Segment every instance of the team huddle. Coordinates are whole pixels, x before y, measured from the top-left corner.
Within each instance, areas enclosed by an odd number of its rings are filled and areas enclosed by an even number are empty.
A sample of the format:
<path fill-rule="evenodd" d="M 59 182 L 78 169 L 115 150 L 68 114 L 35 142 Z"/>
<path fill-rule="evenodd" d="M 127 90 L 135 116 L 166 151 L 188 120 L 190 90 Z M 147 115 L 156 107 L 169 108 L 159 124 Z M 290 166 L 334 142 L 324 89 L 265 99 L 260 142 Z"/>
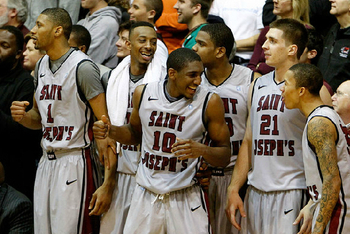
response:
<path fill-rule="evenodd" d="M 202 25 L 199 29 L 192 49 L 180 48 L 172 51 L 166 61 L 156 56 L 159 42 L 153 24 L 141 21 L 133 23 L 129 31 L 128 46 L 131 53 L 101 80 L 99 69 L 86 53 L 69 46 L 68 41 L 72 25 L 69 14 L 61 8 L 48 8 L 41 13 L 32 31 L 35 48 L 46 51 L 46 55 L 36 64 L 34 75 L 36 86 L 33 107 L 27 111 L 28 102 L 19 100 L 12 103 L 11 113 L 14 120 L 29 129 L 43 129 L 42 144 L 43 154 L 37 170 L 34 193 L 34 233 L 93 233 L 97 224 L 100 233 L 140 234 L 145 233 L 167 234 L 241 233 L 246 234 L 350 233 L 350 172 L 349 135 L 346 126 L 335 110 L 328 105 L 331 101 L 330 95 L 324 86 L 322 74 L 316 66 L 299 62 L 308 42 L 308 31 L 302 23 L 293 19 L 280 19 L 271 23 L 263 47 L 267 64 L 276 70 L 257 78 L 249 68 L 230 62 L 230 55 L 235 41 L 229 27 L 222 23 Z M 101 186 L 94 183 L 93 141 L 97 146 L 99 159 L 104 168 L 104 180 Z M 101 220 L 93 219 L 101 214 Z"/>

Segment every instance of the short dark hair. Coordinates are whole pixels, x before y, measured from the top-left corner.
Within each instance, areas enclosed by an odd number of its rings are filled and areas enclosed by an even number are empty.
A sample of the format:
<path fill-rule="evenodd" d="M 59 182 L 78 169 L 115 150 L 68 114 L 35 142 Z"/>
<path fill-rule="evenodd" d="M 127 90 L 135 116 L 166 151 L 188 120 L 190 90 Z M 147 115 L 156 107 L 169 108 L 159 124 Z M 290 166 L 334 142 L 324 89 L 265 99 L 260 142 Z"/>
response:
<path fill-rule="evenodd" d="M 293 19 L 278 19 L 270 24 L 270 28 L 275 28 L 283 31 L 283 37 L 285 41 L 296 45 L 298 49 L 297 52 L 297 59 L 301 59 L 300 58 L 304 51 L 307 43 L 308 41 L 308 34 L 306 29 L 304 25 L 297 20 Z"/>
<path fill-rule="evenodd" d="M 224 47 L 226 50 L 226 54 L 227 58 L 229 58 L 234 44 L 234 37 L 231 30 L 226 24 L 222 23 L 218 23 L 214 24 L 208 24 L 204 26 L 199 31 L 203 31 L 209 34 L 211 40 L 215 46 L 216 47 Z"/>
<path fill-rule="evenodd" d="M 197 5 L 195 4 L 200 4 L 201 6 L 201 10 L 200 12 L 202 17 L 206 19 L 208 17 L 209 11 L 211 7 L 213 0 L 191 0 L 192 6 Z"/>
<path fill-rule="evenodd" d="M 5 30 L 9 32 L 15 36 L 16 40 L 16 51 L 22 51 L 23 49 L 24 40 L 23 33 L 16 27 L 8 25 L 0 27 L 0 30 Z"/>
<path fill-rule="evenodd" d="M 179 48 L 170 53 L 170 54 L 167 60 L 167 70 L 169 70 L 171 68 L 179 72 L 185 67 L 186 67 L 188 63 L 190 63 L 194 61 L 200 61 L 201 63 L 201 59 L 199 55 L 195 52 L 188 48 Z"/>
<path fill-rule="evenodd" d="M 74 34 L 75 36 L 74 38 L 77 45 L 80 46 L 84 45 L 86 46 L 86 50 L 87 52 L 89 48 L 91 43 L 91 36 L 89 32 L 84 26 L 80 25 L 73 25 L 72 28 L 71 34 Z"/>
<path fill-rule="evenodd" d="M 323 51 L 323 37 L 317 30 L 313 28 L 309 28 L 308 30 L 307 28 L 308 34 L 308 42 L 306 46 L 309 51 L 314 50 L 318 51 L 317 52 L 317 54 L 312 60 L 311 58 L 311 63 L 316 65 Z"/>
<path fill-rule="evenodd" d="M 131 20 L 124 22 L 121 24 L 119 26 L 118 34 L 121 33 L 126 30 L 129 31 L 130 31 L 130 29 L 133 23 L 134 25 L 135 21 L 129 21 Z"/>
<path fill-rule="evenodd" d="M 154 19 L 154 23 L 161 17 L 163 10 L 163 4 L 162 0 L 144 0 L 144 3 L 146 7 L 147 11 L 154 10 L 155 10 L 156 13 Z"/>
<path fill-rule="evenodd" d="M 323 77 L 321 72 L 318 67 L 312 64 L 300 63 L 299 64 L 293 65 L 289 70 L 293 72 L 296 83 L 296 87 L 305 87 L 312 95 L 319 96 L 319 93 L 323 85 Z"/>
<path fill-rule="evenodd" d="M 154 30 L 155 30 L 153 25 L 151 23 L 143 21 L 138 21 L 140 22 L 136 22 L 131 25 L 129 33 L 129 39 L 130 39 L 133 32 L 135 28 L 140 27 L 149 27 L 153 29 Z"/>
<path fill-rule="evenodd" d="M 63 28 L 63 32 L 65 37 L 67 40 L 69 39 L 72 28 L 72 22 L 71 18 L 69 14 L 65 9 L 61 8 L 47 8 L 40 13 L 48 16 L 55 26 L 60 26 Z"/>

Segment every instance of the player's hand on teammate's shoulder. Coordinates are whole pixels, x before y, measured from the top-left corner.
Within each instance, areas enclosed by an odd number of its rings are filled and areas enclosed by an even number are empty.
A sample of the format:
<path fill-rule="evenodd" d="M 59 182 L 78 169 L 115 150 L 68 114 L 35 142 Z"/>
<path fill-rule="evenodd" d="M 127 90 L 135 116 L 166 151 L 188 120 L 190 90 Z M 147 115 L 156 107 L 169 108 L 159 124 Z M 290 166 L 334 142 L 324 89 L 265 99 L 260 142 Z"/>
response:
<path fill-rule="evenodd" d="M 13 101 L 11 107 L 10 106 L 11 111 L 11 114 L 14 121 L 19 122 L 23 119 L 26 113 L 26 108 L 30 103 L 27 101 Z"/>
<path fill-rule="evenodd" d="M 184 139 L 176 138 L 176 141 L 172 146 L 171 152 L 181 160 L 184 160 L 190 158 L 197 158 L 203 154 L 202 152 L 204 151 L 203 146 L 205 148 L 206 146 L 198 142 L 196 142 L 191 139 Z"/>

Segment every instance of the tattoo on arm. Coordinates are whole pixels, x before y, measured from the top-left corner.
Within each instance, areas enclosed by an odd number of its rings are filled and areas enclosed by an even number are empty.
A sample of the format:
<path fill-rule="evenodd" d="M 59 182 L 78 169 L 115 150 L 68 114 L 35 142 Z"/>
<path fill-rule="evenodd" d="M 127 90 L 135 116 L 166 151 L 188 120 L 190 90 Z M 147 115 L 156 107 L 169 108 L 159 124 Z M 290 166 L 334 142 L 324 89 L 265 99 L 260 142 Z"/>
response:
<path fill-rule="evenodd" d="M 329 221 L 331 217 L 334 208 L 338 200 L 340 188 L 340 179 L 339 172 L 337 164 L 337 155 L 336 146 L 337 134 L 336 129 L 333 123 L 329 120 L 325 118 L 320 117 L 316 117 L 309 122 L 307 134 L 310 142 L 314 148 L 317 155 L 323 179 L 322 190 L 322 195 L 320 203 L 320 210 L 318 215 L 316 219 L 316 223 L 314 228 L 313 233 L 322 233 Z"/>

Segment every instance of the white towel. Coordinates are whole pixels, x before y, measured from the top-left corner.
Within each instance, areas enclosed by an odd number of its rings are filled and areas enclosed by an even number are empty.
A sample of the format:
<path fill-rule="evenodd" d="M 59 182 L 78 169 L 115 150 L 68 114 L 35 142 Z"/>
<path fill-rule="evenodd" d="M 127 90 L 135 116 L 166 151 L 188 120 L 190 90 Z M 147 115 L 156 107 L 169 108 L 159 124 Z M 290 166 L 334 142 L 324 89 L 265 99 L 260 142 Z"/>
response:
<path fill-rule="evenodd" d="M 109 79 L 107 88 L 106 97 L 108 112 L 109 117 L 112 125 L 120 126 L 124 124 L 125 119 L 127 111 L 130 76 L 129 72 L 130 70 L 130 56 L 126 56 L 122 61 L 112 72 Z M 151 62 L 148 66 L 142 83 L 144 84 L 155 81 L 158 81 L 165 78 L 166 74 L 166 69 L 164 61 L 161 61 L 155 57 L 154 57 Z M 120 151 L 120 145 L 117 141 L 117 148 L 118 154 Z"/>

